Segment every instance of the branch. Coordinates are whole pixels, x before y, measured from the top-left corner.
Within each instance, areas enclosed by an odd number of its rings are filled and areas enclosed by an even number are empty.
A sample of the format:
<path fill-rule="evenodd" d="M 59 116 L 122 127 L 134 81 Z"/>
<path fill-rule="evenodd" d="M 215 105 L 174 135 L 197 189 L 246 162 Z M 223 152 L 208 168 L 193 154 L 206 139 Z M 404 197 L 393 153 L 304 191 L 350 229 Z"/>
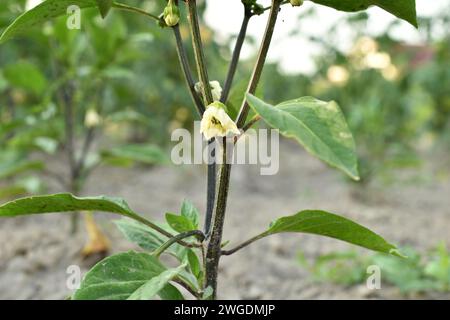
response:
<path fill-rule="evenodd" d="M 189 64 L 185 48 L 183 43 L 178 24 L 172 28 L 176 42 L 177 48 L 177 53 L 179 58 L 180 64 L 182 68 L 185 79 L 186 85 L 188 86 L 191 97 L 195 105 L 200 116 L 200 118 L 205 110 L 204 105 L 200 98 L 195 90 L 195 84 Z"/>
<path fill-rule="evenodd" d="M 112 6 L 114 8 L 120 10 L 132 12 L 141 14 L 156 20 L 159 21 L 161 20 L 158 16 L 154 15 L 143 10 L 142 9 L 131 6 L 125 5 L 127 4 L 117 3 L 113 3 Z"/>
<path fill-rule="evenodd" d="M 227 76 L 222 93 L 221 99 L 219 100 L 223 103 L 226 103 L 231 89 L 232 84 L 237 68 L 239 60 L 242 47 L 245 39 L 249 21 L 252 16 L 252 13 L 244 7 L 245 9 L 244 17 L 242 23 L 241 28 L 238 35 L 233 53 L 228 72 Z"/>
<path fill-rule="evenodd" d="M 266 7 L 262 9 L 262 13 L 261 14 L 266 11 L 270 10 L 272 7 L 273 6 L 269 6 L 267 7 Z M 287 4 L 291 2 L 289 0 L 285 0 L 283 1 L 282 1 L 281 5 Z"/>
<path fill-rule="evenodd" d="M 257 60 L 249 85 L 247 89 L 247 93 L 254 94 L 260 79 L 272 38 L 281 3 L 283 1 L 277 0 L 272 0 L 272 4 L 269 17 L 264 36 L 260 49 Z M 249 111 L 249 106 L 245 97 L 237 119 L 237 125 L 240 129 L 244 125 Z"/>
<path fill-rule="evenodd" d="M 196 298 L 200 300 L 202 297 L 200 293 L 194 290 L 191 286 L 181 279 L 179 278 L 175 278 L 173 281 L 178 284 L 180 285 Z"/>
<path fill-rule="evenodd" d="M 210 105 L 213 101 L 213 99 L 206 65 L 206 61 L 203 49 L 199 24 L 198 14 L 197 11 L 196 0 L 187 0 L 188 9 L 189 13 L 189 19 L 192 39 L 195 56 L 196 63 L 200 81 L 202 83 L 203 95 L 206 104 Z"/>
<path fill-rule="evenodd" d="M 242 129 L 243 133 L 244 133 L 249 129 L 262 118 L 261 117 L 260 115 L 255 115 L 248 123 L 244 125 Z"/>
<path fill-rule="evenodd" d="M 253 243 L 270 235 L 272 234 L 267 231 L 266 231 L 246 241 L 241 244 L 230 250 L 223 250 L 221 251 L 221 255 L 231 255 L 244 248 Z"/>
<path fill-rule="evenodd" d="M 175 237 L 174 235 L 167 231 L 150 221 L 142 217 L 137 215 L 129 216 L 129 218 L 131 218 L 146 225 L 147 226 L 155 230 L 165 236 L 171 239 Z M 182 239 L 177 239 L 176 242 L 184 246 L 189 248 L 196 247 L 201 247 L 201 244 L 195 244 L 187 243 L 181 240 Z"/>
<path fill-rule="evenodd" d="M 223 250 L 221 251 L 221 255 L 231 255 L 244 248 L 256 241 L 261 239 L 267 236 L 267 234 L 263 233 L 261 234 L 256 236 L 246 241 L 234 248 L 230 250 Z"/>
<path fill-rule="evenodd" d="M 184 232 L 174 236 L 161 246 L 152 253 L 155 257 L 159 257 L 160 255 L 174 244 L 186 238 L 194 236 L 197 236 L 201 242 L 203 241 L 205 237 L 202 231 L 198 230 L 192 230 L 194 231 L 190 231 Z"/>
<path fill-rule="evenodd" d="M 201 37 L 196 2 L 196 0 L 187 0 L 189 15 L 189 19 L 192 39 L 196 63 L 200 81 L 202 83 L 203 95 L 205 104 L 209 104 L 213 102 L 213 98 L 210 85 Z M 209 234 L 214 205 L 216 190 L 216 165 L 214 160 L 212 164 L 208 164 L 207 185 L 207 199 L 204 230 L 207 235 Z M 208 145 L 209 150 L 211 155 L 211 149 L 214 143 L 210 141 Z"/>

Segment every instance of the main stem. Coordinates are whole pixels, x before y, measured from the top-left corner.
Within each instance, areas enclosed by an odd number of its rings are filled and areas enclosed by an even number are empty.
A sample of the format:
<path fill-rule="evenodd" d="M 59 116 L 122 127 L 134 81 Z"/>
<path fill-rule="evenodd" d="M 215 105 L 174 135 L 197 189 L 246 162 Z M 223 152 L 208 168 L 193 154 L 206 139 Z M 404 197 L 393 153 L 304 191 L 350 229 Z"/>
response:
<path fill-rule="evenodd" d="M 228 194 L 231 169 L 231 161 L 233 149 L 233 144 L 227 145 L 226 138 L 222 138 L 222 163 L 219 172 L 219 179 L 217 187 L 217 194 L 215 204 L 215 208 L 213 216 L 213 223 L 211 233 L 211 235 L 207 244 L 207 248 L 205 265 L 206 271 L 205 288 L 210 287 L 214 290 L 211 299 L 216 299 L 217 291 L 217 284 L 218 270 L 221 253 L 221 246 Z"/>
<path fill-rule="evenodd" d="M 64 108 L 65 143 L 67 159 L 69 164 L 70 177 L 69 180 L 69 187 L 72 194 L 78 195 L 79 191 L 78 178 L 79 180 L 79 172 L 77 166 L 75 147 L 74 118 L 74 103 L 73 99 L 74 89 L 72 84 L 68 83 L 63 88 L 61 95 L 60 102 Z M 77 212 L 73 212 L 71 217 L 70 224 L 70 233 L 75 234 L 78 229 L 78 219 L 79 213 Z"/>
<path fill-rule="evenodd" d="M 206 271 L 205 288 L 211 287 L 213 291 L 211 299 L 216 299 L 217 295 L 217 285 L 218 271 L 221 254 L 221 246 L 226 209 L 229 187 L 231 168 L 231 162 L 233 150 L 233 144 L 227 145 L 226 138 L 222 139 L 222 162 L 219 174 L 219 180 L 217 186 L 217 193 L 213 218 L 211 235 L 207 244 L 207 248 L 205 265 Z M 266 29 L 257 60 L 247 91 L 249 93 L 254 93 L 256 89 L 260 79 L 270 45 L 282 0 L 272 0 L 272 5 Z M 238 117 L 238 126 L 242 127 L 245 123 L 248 113 L 249 105 L 244 101 Z"/>

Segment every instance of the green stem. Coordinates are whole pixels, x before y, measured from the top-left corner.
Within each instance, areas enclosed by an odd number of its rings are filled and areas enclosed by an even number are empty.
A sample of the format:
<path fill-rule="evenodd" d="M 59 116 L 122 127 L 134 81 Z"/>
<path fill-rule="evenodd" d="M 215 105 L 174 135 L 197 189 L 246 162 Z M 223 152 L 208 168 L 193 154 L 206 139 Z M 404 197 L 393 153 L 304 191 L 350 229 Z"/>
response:
<path fill-rule="evenodd" d="M 196 299 L 201 300 L 202 296 L 201 297 L 201 293 L 198 292 L 188 284 L 182 279 L 178 277 L 173 280 L 173 281 L 178 284 L 180 285 L 187 290 L 190 294 L 196 298 Z"/>
<path fill-rule="evenodd" d="M 246 241 L 232 249 L 228 250 L 222 250 L 221 255 L 231 255 L 240 250 L 246 247 L 254 242 L 263 238 L 267 236 L 267 234 L 266 233 L 262 233 Z"/>
<path fill-rule="evenodd" d="M 198 237 L 201 243 L 204 239 L 204 235 L 202 231 L 198 230 L 194 230 L 190 231 L 184 232 L 174 236 L 161 246 L 152 253 L 155 257 L 158 257 L 169 248 L 174 244 L 186 238 L 194 236 Z"/>
<path fill-rule="evenodd" d="M 254 94 L 256 90 L 262 74 L 263 68 L 265 63 L 272 38 L 275 26 L 282 0 L 272 0 L 272 5 L 270 9 L 269 19 L 266 28 L 264 36 L 257 59 L 251 79 L 249 85 L 247 89 L 247 93 Z M 249 112 L 249 106 L 245 97 L 237 119 L 237 125 L 240 129 L 244 126 L 247 116 Z"/>
<path fill-rule="evenodd" d="M 120 10 L 132 12 L 147 16 L 158 21 L 162 20 L 157 16 L 147 12 L 139 8 L 120 3 L 115 2 L 112 4 L 112 8 L 114 8 Z"/>
<path fill-rule="evenodd" d="M 264 8 L 263 8 L 262 12 L 264 12 L 271 9 L 272 7 L 273 6 L 269 6 Z M 289 0 L 285 0 L 283 1 L 282 1 L 281 5 L 287 4 L 291 2 Z"/>
<path fill-rule="evenodd" d="M 242 130 L 244 133 L 249 129 L 262 118 L 261 117 L 260 115 L 255 115 L 252 119 L 243 126 Z"/>
<path fill-rule="evenodd" d="M 150 221 L 142 217 L 137 215 L 132 215 L 134 216 L 127 216 L 155 230 L 165 236 L 171 239 L 175 237 L 176 236 L 167 231 Z M 201 247 L 201 244 L 195 244 L 187 243 L 181 240 L 176 239 L 178 240 L 176 242 L 184 246 L 189 248 L 196 247 Z"/>
<path fill-rule="evenodd" d="M 196 0 L 187 0 L 188 9 L 189 13 L 189 18 L 191 34 L 195 56 L 196 63 L 200 81 L 202 83 L 203 91 L 203 95 L 206 105 L 212 104 L 213 100 L 206 63 L 205 55 L 204 55 L 199 24 L 199 20 L 197 10 Z"/>
<path fill-rule="evenodd" d="M 252 16 L 252 14 L 246 7 L 240 31 L 238 35 L 229 68 L 227 76 L 222 93 L 221 99 L 220 99 L 222 103 L 226 103 L 231 89 L 232 84 L 237 68 L 240 56 L 241 51 L 246 35 L 249 21 Z"/>
<path fill-rule="evenodd" d="M 189 89 L 190 94 L 200 116 L 201 116 L 205 110 L 204 105 L 202 101 L 195 90 L 195 85 L 189 64 L 185 48 L 184 47 L 178 24 L 172 28 L 176 42 L 177 48 L 177 53 L 179 58 L 180 64 L 182 68 L 185 79 L 186 84 Z"/>
<path fill-rule="evenodd" d="M 213 98 L 210 85 L 205 56 L 204 55 L 199 24 L 196 2 L 196 0 L 187 0 L 188 9 L 191 34 L 195 57 L 199 78 L 202 85 L 204 102 L 208 105 L 213 102 Z M 216 165 L 215 160 L 208 164 L 207 183 L 207 198 L 204 230 L 207 235 L 209 234 L 212 214 L 216 190 Z M 211 155 L 214 145 L 214 141 L 209 141 L 208 146 L 209 154 L 214 157 L 214 155 Z"/>

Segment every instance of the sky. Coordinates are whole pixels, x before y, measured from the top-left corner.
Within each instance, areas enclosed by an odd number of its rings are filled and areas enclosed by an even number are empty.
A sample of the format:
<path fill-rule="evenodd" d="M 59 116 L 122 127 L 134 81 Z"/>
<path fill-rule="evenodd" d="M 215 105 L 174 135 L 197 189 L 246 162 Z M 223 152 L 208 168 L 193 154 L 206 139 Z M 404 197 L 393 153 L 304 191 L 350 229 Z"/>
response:
<path fill-rule="evenodd" d="M 349 13 L 338 12 L 334 9 L 314 4 L 306 0 L 302 7 L 293 7 L 286 5 L 282 8 L 275 32 L 270 52 L 268 57 L 269 61 L 278 61 L 281 70 L 287 73 L 308 73 L 314 70 L 313 57 L 320 52 L 320 47 L 308 41 L 302 36 L 292 36 L 292 31 L 298 28 L 298 17 L 302 10 L 306 10 L 314 5 L 317 9 L 317 14 L 315 18 L 308 18 L 302 21 L 303 30 L 308 35 L 319 37 L 324 34 L 334 22 Z M 236 34 L 239 30 L 242 19 L 242 8 L 239 0 L 207 0 L 208 7 L 205 15 L 205 19 L 208 25 L 215 30 L 216 35 L 219 40 L 224 40 Z M 241 54 L 244 59 L 253 56 L 257 50 L 265 28 L 267 13 L 262 16 L 253 17 L 247 33 L 257 40 L 256 46 L 246 43 Z M 368 31 L 373 35 L 381 33 L 396 18 L 378 7 L 372 7 L 368 11 L 370 17 L 368 23 Z M 407 43 L 416 44 L 423 42 L 421 33 L 406 22 L 402 22 L 393 32 L 392 36 Z M 449 8 L 450 0 L 416 0 L 417 10 L 420 16 L 432 16 L 445 8 Z M 347 26 L 339 29 L 339 49 L 346 50 L 352 47 L 351 39 L 352 31 Z M 266 6 L 270 5 L 271 0 L 260 0 L 259 2 Z"/>

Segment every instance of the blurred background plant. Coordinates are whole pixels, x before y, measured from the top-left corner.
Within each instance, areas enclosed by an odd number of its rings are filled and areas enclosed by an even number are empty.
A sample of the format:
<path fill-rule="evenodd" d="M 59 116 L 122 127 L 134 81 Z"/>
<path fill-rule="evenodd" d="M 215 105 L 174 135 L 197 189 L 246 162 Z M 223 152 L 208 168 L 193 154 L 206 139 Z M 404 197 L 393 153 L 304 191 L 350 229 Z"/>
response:
<path fill-rule="evenodd" d="M 81 31 L 66 29 L 64 18 L 50 22 L 43 27 L 32 30 L 31 35 L 3 46 L 0 54 L 1 134 L 2 157 L 8 157 L 3 169 L 9 180 L 13 174 L 7 163 L 25 164 L 16 160 L 38 152 L 53 154 L 65 146 L 64 119 L 61 91 L 70 91 L 76 108 L 74 115 L 76 138 L 82 142 L 90 126 L 101 126 L 101 148 L 90 155 L 89 166 L 95 165 L 102 155 L 119 154 L 107 151 L 101 152 L 106 145 L 115 147 L 124 143 L 142 143 L 168 147 L 170 132 L 177 128 L 190 127 L 195 114 L 178 69 L 178 63 L 172 37 L 166 37 L 166 30 L 150 25 L 148 20 L 125 13 L 113 14 L 103 21 L 93 10 L 85 10 Z M 438 16 L 421 20 L 424 45 L 406 45 L 389 35 L 398 22 L 393 23 L 382 33 L 375 37 L 367 36 L 367 13 L 347 15 L 332 25 L 326 37 L 316 38 L 303 34 L 323 49 L 316 59 L 314 74 L 287 74 L 282 72 L 277 64 L 267 65 L 259 94 L 275 102 L 301 95 L 313 95 L 325 100 L 335 99 L 342 107 L 357 140 L 363 181 L 368 182 L 373 178 L 381 178 L 385 182 L 395 182 L 389 173 L 391 169 L 420 168 L 424 154 L 432 149 L 449 149 L 450 121 L 450 24 L 448 14 L 443 13 Z M 213 66 L 211 78 L 221 81 L 224 77 L 233 39 L 215 41 L 212 30 L 204 27 L 203 36 L 209 56 L 218 57 L 207 61 Z M 236 86 L 228 102 L 230 106 L 239 105 L 252 66 L 249 61 L 243 63 L 237 75 Z M 6 25 L 25 8 L 26 1 L 4 0 L 0 9 L 0 25 Z M 347 53 L 337 48 L 337 24 L 352 27 L 353 47 Z M 16 191 L 35 191 L 44 186 L 35 179 L 18 179 L 19 188 L 13 187 Z M 147 1 L 130 1 L 130 4 L 139 4 L 150 12 L 160 12 L 164 4 Z M 304 19 L 316 15 L 312 8 L 299 15 L 299 31 Z M 29 170 L 44 169 L 33 162 L 25 167 Z M 188 30 L 181 30 L 184 40 L 189 41 Z M 434 28 L 447 30 L 435 37 Z"/>
<path fill-rule="evenodd" d="M 364 285 L 369 275 L 367 271 L 369 266 L 379 266 L 381 274 L 381 284 L 394 286 L 403 295 L 419 294 L 433 291 L 446 292 L 450 292 L 450 253 L 447 249 L 445 243 L 441 243 L 436 248 L 425 253 L 421 253 L 411 248 L 404 248 L 402 252 L 408 255 L 408 259 L 396 259 L 385 254 L 364 255 L 355 251 L 344 251 L 321 255 L 311 260 L 307 259 L 303 253 L 298 253 L 298 259 L 301 266 L 307 270 L 313 277 L 313 281 L 335 283 L 343 286 Z"/>

